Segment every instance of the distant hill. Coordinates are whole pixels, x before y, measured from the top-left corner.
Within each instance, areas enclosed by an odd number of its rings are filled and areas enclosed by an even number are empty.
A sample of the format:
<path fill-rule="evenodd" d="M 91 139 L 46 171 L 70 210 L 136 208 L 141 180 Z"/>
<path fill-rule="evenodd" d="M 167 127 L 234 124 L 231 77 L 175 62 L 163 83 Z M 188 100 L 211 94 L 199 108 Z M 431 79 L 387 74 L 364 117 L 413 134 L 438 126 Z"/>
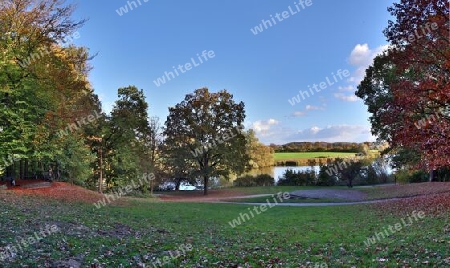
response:
<path fill-rule="evenodd" d="M 371 142 L 356 143 L 348 142 L 335 142 L 331 143 L 327 142 L 291 142 L 283 145 L 279 145 L 271 144 L 270 147 L 274 149 L 275 152 L 353 152 L 355 153 L 370 149 L 375 149 L 375 143 Z"/>

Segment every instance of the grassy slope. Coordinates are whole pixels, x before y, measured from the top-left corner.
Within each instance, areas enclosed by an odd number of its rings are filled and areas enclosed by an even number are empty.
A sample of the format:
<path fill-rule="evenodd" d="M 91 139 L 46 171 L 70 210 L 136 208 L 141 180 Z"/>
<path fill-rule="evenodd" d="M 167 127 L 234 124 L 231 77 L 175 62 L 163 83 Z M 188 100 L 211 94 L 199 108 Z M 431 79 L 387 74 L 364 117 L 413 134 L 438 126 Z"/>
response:
<path fill-rule="evenodd" d="M 330 189 L 358 191 L 364 192 L 368 196 L 363 200 L 373 200 L 399 198 L 413 197 L 441 193 L 450 193 L 450 183 L 444 183 L 434 182 L 432 183 L 418 183 L 414 184 L 377 186 L 359 187 L 349 188 L 345 186 L 324 187 L 316 186 L 309 187 L 289 186 L 259 187 L 252 187 L 244 188 L 246 187 L 234 188 L 238 191 L 238 188 L 243 195 L 248 194 L 275 194 L 279 192 L 289 192 L 297 190 L 328 190 Z M 339 202 L 352 202 L 345 199 L 337 199 L 323 198 L 321 199 L 291 199 L 282 201 L 285 203 L 309 203 L 332 202 L 330 203 Z M 253 197 L 249 198 L 239 198 L 226 200 L 230 202 L 241 202 L 262 203 L 266 202 L 267 197 Z"/>
<path fill-rule="evenodd" d="M 355 187 L 354 189 L 368 193 L 367 194 L 367 200 L 382 199 L 396 198 L 411 197 L 423 195 L 427 195 L 439 193 L 446 193 L 450 192 L 450 183 L 433 182 L 431 183 L 425 183 L 403 184 L 385 186 L 363 187 Z"/>
<path fill-rule="evenodd" d="M 193 250 L 184 257 L 173 259 L 169 267 L 231 267 L 247 263 L 255 267 L 315 267 L 307 263 L 318 264 L 325 262 L 330 267 L 383 267 L 400 265 L 418 267 L 427 262 L 443 268 L 447 263 L 450 252 L 450 223 L 448 214 L 440 217 L 428 217 L 368 247 L 364 245 L 365 239 L 400 221 L 400 216 L 392 216 L 376 210 L 371 206 L 324 207 L 316 208 L 273 207 L 235 228 L 231 228 L 228 222 L 249 210 L 247 206 L 227 204 L 165 203 L 144 200 L 134 201 L 128 207 L 108 206 L 97 210 L 91 205 L 51 201 L 41 198 L 24 196 L 19 198 L 0 192 L 0 203 L 2 207 L 0 221 L 2 227 L 0 248 L 13 242 L 17 236 L 27 237 L 44 224 L 56 224 L 62 231 L 45 238 L 39 243 L 27 247 L 14 259 L 4 264 L 8 267 L 20 267 L 24 265 L 48 267 L 56 264 L 50 260 L 68 260 L 77 256 L 84 268 L 96 262 L 99 267 L 139 267 L 138 262 L 144 262 L 149 268 L 152 258 L 162 258 L 182 244 L 192 244 Z"/>

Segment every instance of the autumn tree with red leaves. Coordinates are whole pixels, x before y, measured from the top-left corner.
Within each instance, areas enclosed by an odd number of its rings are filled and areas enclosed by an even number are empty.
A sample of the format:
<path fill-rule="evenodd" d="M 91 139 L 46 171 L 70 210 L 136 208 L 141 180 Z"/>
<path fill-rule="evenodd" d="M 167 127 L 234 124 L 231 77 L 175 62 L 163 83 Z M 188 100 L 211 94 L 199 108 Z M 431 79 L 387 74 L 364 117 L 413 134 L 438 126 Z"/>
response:
<path fill-rule="evenodd" d="M 449 5 L 447 1 L 441 0 L 403 0 L 387 9 L 395 17 L 397 21 L 390 21 L 384 33 L 390 43 L 389 50 L 375 59 L 374 63 L 366 72 L 366 77 L 358 87 L 357 96 L 361 97 L 368 106 L 371 113 L 372 132 L 390 143 L 392 148 L 405 149 L 418 153 L 421 159 L 414 165 L 430 171 L 450 166 L 450 36 Z"/>

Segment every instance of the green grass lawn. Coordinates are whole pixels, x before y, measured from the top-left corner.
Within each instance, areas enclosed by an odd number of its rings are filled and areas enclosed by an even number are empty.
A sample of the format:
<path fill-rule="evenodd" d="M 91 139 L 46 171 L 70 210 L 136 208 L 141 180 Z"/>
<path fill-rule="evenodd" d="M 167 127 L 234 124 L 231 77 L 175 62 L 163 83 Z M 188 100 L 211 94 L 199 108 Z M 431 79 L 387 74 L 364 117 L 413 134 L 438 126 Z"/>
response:
<path fill-rule="evenodd" d="M 390 215 L 366 205 L 335 207 L 272 207 L 251 217 L 249 211 L 253 206 L 229 204 L 183 203 L 163 203 L 145 199 L 131 201 L 127 206 L 107 206 L 97 210 L 91 205 L 63 202 L 28 196 L 17 197 L 0 192 L 1 217 L 0 252 L 8 245 L 16 245 L 17 239 L 30 237 L 45 224 L 55 224 L 60 231 L 22 249 L 14 258 L 5 260 L 2 267 L 69 267 L 68 261 L 80 263 L 82 267 L 154 267 L 151 263 L 157 259 L 170 261 L 164 267 L 394 267 L 444 267 L 450 264 L 450 214 L 438 217 L 426 217 L 370 245 L 365 244 L 366 239 L 401 221 L 401 216 Z M 241 216 L 247 220 L 232 228 L 229 222 Z M 182 257 L 174 251 L 181 248 L 188 249 Z M 249 214 L 248 219 L 243 213 Z"/>
<path fill-rule="evenodd" d="M 291 153 L 275 153 L 274 156 L 274 160 L 276 161 L 280 160 L 301 159 L 308 159 L 325 157 L 326 158 L 347 157 L 354 157 L 356 153 L 340 152 L 295 152 Z"/>

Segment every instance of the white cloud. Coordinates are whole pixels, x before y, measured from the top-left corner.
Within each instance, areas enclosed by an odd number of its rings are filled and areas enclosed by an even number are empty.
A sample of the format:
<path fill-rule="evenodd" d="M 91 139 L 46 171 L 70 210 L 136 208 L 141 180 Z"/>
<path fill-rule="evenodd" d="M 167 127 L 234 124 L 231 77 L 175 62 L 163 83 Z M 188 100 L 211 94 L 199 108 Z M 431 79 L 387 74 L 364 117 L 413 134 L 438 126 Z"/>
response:
<path fill-rule="evenodd" d="M 356 68 L 351 77 L 346 80 L 349 84 L 345 86 L 341 86 L 338 88 L 339 92 L 345 92 L 356 91 L 356 85 L 360 83 L 364 78 L 366 69 L 373 63 L 374 58 L 382 53 L 388 49 L 388 45 L 384 45 L 373 49 L 370 48 L 368 44 L 357 44 L 352 50 L 348 59 L 348 62 Z M 354 95 L 349 95 L 342 93 L 334 93 L 334 97 L 343 101 L 353 102 L 359 99 Z"/>
<path fill-rule="evenodd" d="M 324 109 L 323 107 L 308 105 L 306 105 L 305 109 L 308 110 L 324 110 Z"/>
<path fill-rule="evenodd" d="M 359 142 L 372 141 L 376 138 L 371 135 L 370 126 L 362 125 L 331 125 L 323 127 L 316 126 L 312 126 L 308 128 L 299 130 L 294 128 L 291 126 L 285 126 L 280 122 L 269 124 L 269 120 L 264 121 L 257 121 L 252 124 L 258 128 L 253 127 L 258 138 L 262 143 L 267 144 L 273 143 L 278 144 L 284 144 L 290 142 L 301 141 L 314 142 L 318 141 L 331 142 Z"/>
<path fill-rule="evenodd" d="M 374 49 L 371 49 L 368 44 L 357 44 L 352 51 L 348 60 L 350 64 L 356 67 L 356 69 L 352 76 L 348 80 L 349 82 L 353 82 L 358 84 L 363 79 L 365 74 L 365 70 L 373 63 L 373 59 L 387 49 L 389 45 L 380 46 Z"/>
<path fill-rule="evenodd" d="M 370 127 L 366 126 L 356 125 L 335 125 L 333 126 L 329 126 L 322 128 L 315 126 L 307 129 L 301 130 L 296 133 L 289 136 L 287 141 L 308 141 L 313 142 L 317 141 L 332 142 L 361 142 L 370 140 L 374 140 L 370 133 Z"/>
<path fill-rule="evenodd" d="M 293 113 L 292 116 L 295 117 L 301 117 L 306 116 L 306 113 L 305 112 L 297 111 Z"/>
<path fill-rule="evenodd" d="M 352 51 L 350 55 L 349 62 L 353 65 L 362 65 L 367 63 L 367 61 L 371 54 L 368 44 L 357 44 Z"/>
<path fill-rule="evenodd" d="M 339 86 L 338 89 L 340 92 L 352 91 L 356 91 L 355 87 L 353 85 L 349 85 L 347 86 Z"/>
<path fill-rule="evenodd" d="M 354 102 L 358 100 L 358 97 L 355 95 L 346 95 L 342 93 L 334 93 L 334 96 L 339 99 L 343 101 Z"/>
<path fill-rule="evenodd" d="M 311 132 L 311 133 L 315 134 L 319 132 L 320 130 L 320 128 L 316 126 L 313 127 L 309 129 Z"/>
<path fill-rule="evenodd" d="M 279 124 L 279 121 L 278 121 L 274 119 L 269 119 L 267 120 L 260 120 L 253 122 L 252 126 L 250 127 L 258 134 L 265 135 L 269 135 L 272 127 Z"/>

